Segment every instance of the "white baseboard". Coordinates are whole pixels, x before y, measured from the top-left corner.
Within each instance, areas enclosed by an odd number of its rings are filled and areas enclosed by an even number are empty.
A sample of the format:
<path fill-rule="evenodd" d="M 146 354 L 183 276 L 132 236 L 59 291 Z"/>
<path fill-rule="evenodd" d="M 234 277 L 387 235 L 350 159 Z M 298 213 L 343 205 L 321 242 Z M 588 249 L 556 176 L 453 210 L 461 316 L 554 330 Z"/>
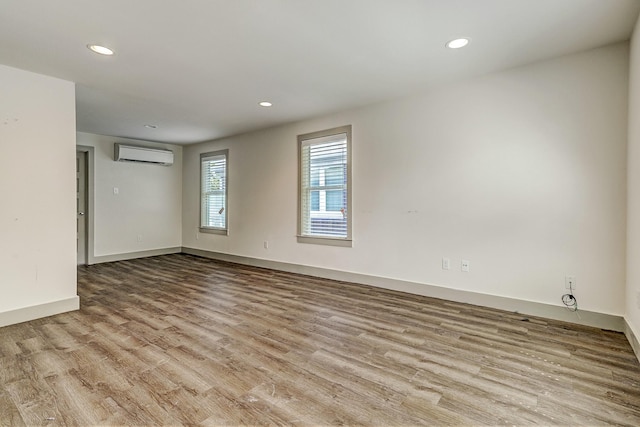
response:
<path fill-rule="evenodd" d="M 74 296 L 69 298 L 17 309 L 1 312 L 0 313 L 0 327 L 24 322 L 50 316 L 76 310 L 79 310 L 80 300 L 78 296 Z"/>
<path fill-rule="evenodd" d="M 621 332 L 625 331 L 625 323 L 623 317 L 614 315 L 588 311 L 570 312 L 566 307 L 505 297 L 447 288 L 439 286 L 368 275 L 274 261 L 183 247 L 182 252 L 188 254 L 219 260 L 324 278 L 362 284 L 441 299 L 488 307 L 527 315 L 540 317 Z"/>
<path fill-rule="evenodd" d="M 178 253 L 182 251 L 182 247 L 174 247 L 170 248 L 166 248 L 135 252 L 117 254 L 101 256 L 93 256 L 91 264 L 97 264 L 102 263 L 119 261 L 163 255 Z"/>
<path fill-rule="evenodd" d="M 637 336 L 635 334 L 625 318 L 624 325 L 624 332 L 636 356 L 640 363 L 640 343 Z"/>

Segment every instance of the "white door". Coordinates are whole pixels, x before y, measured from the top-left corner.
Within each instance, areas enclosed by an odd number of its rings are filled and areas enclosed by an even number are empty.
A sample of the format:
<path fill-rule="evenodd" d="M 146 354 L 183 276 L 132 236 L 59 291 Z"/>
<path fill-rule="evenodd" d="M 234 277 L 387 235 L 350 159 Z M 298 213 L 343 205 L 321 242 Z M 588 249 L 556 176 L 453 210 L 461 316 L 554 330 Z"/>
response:
<path fill-rule="evenodd" d="M 87 170 L 87 152 L 76 151 L 76 172 L 77 194 L 77 265 L 86 265 L 87 263 L 87 204 L 87 186 L 86 182 Z"/>

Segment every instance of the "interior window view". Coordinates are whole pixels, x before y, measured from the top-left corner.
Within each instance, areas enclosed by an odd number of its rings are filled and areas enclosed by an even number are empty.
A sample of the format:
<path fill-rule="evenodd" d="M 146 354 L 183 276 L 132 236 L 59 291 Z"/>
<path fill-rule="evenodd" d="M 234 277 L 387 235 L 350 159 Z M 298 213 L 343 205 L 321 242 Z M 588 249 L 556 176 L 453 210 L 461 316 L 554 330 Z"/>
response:
<path fill-rule="evenodd" d="M 308 232 L 312 234 L 346 236 L 346 165 L 341 159 L 331 158 L 322 158 L 321 147 L 310 148 L 309 183 L 307 188 L 309 200 L 309 214 L 310 222 Z"/>
<path fill-rule="evenodd" d="M 302 236 L 328 237 L 345 239 L 350 237 L 347 218 L 349 201 L 348 194 L 348 146 L 350 138 L 348 132 L 340 133 L 334 132 L 350 131 L 350 126 L 344 128 L 322 131 L 314 136 L 304 136 L 298 137 L 301 145 L 300 150 L 301 213 Z"/>
<path fill-rule="evenodd" d="M 226 219 L 227 171 L 227 151 L 217 153 L 210 153 L 201 155 L 201 229 L 205 230 L 210 229 L 226 230 Z"/>
<path fill-rule="evenodd" d="M 367 0 L 107 1 L 89 0 L 39 1 L 0 0 L 0 427 L 243 426 L 640 426 L 640 155 L 640 0 Z"/>

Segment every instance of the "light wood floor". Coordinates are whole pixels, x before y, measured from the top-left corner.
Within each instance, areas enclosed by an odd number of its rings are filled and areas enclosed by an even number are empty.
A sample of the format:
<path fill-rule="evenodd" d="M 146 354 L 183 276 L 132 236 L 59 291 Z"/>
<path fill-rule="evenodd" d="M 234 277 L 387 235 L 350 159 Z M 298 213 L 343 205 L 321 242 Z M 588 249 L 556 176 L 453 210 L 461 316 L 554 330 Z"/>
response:
<path fill-rule="evenodd" d="M 82 310 L 0 329 L 0 424 L 4 426 L 123 425 L 488 425 L 640 425 L 640 365 L 622 334 L 368 287 L 213 261 L 186 255 L 171 255 L 78 268 Z"/>

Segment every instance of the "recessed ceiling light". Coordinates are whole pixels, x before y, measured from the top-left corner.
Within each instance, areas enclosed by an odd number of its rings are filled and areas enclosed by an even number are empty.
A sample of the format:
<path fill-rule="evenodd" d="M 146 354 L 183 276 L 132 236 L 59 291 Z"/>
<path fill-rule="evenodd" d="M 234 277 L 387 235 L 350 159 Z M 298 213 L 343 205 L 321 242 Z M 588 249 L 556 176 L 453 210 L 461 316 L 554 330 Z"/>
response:
<path fill-rule="evenodd" d="M 265 101 L 263 101 L 259 103 L 260 106 L 265 107 L 271 107 L 273 104 L 271 102 Z"/>
<path fill-rule="evenodd" d="M 157 125 L 149 124 L 145 124 L 144 127 L 152 129 L 156 129 L 158 127 Z"/>
<path fill-rule="evenodd" d="M 114 54 L 113 50 L 107 47 L 99 45 L 91 44 L 87 45 L 87 47 L 94 52 L 102 55 L 106 55 L 109 56 Z"/>
<path fill-rule="evenodd" d="M 468 38 L 459 38 L 449 41 L 446 45 L 446 47 L 452 49 L 456 49 L 464 47 L 468 45 L 470 41 Z"/>

